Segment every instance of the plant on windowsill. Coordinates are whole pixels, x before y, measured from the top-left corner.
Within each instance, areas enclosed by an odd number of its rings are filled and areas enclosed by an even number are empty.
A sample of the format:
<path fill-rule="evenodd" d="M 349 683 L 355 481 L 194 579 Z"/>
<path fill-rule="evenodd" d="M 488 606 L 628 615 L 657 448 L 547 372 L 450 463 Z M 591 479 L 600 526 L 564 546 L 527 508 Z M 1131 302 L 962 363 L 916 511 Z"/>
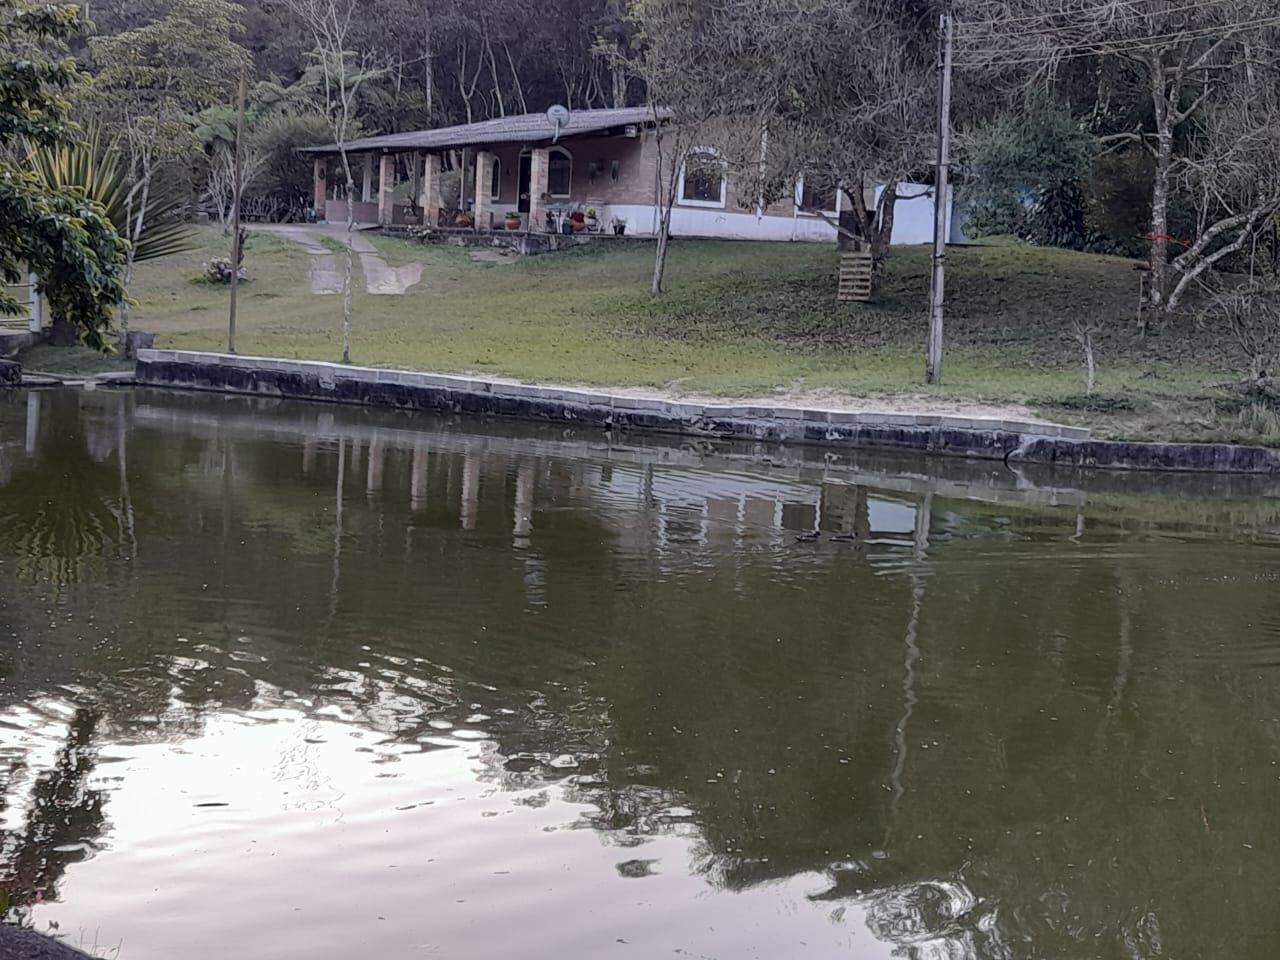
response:
<path fill-rule="evenodd" d="M 522 221 L 521 214 L 517 211 L 508 211 L 505 215 L 505 226 L 508 231 L 515 231 L 520 229 Z"/>

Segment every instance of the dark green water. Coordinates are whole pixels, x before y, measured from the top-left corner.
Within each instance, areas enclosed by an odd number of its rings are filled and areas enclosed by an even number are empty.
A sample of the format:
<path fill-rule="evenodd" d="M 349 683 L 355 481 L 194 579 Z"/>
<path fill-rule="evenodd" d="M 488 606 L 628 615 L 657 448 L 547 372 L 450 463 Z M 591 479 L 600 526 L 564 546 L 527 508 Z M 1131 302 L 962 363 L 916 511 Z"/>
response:
<path fill-rule="evenodd" d="M 242 958 L 915 958 L 1275 958 L 1280 945 L 1280 507 L 1266 484 L 1190 478 L 1018 476 L 999 465 L 931 464 L 633 440 L 611 446 L 602 435 L 212 397 L 96 392 L 0 397 L 0 879 L 11 917 L 127 960 Z M 816 525 L 859 542 L 796 542 Z"/>

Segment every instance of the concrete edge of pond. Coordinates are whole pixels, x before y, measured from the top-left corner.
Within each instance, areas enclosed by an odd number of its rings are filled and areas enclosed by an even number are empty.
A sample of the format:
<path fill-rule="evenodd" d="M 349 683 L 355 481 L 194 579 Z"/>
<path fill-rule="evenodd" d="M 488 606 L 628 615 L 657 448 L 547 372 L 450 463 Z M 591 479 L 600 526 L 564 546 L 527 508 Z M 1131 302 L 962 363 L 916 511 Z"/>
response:
<path fill-rule="evenodd" d="M 785 407 L 694 403 L 510 383 L 475 378 L 307 361 L 176 350 L 139 350 L 134 381 L 140 385 L 410 409 L 495 416 L 599 426 L 603 429 L 655 431 L 707 438 L 906 450 L 929 454 L 1071 467 L 1127 470 L 1280 474 L 1280 450 L 1230 445 L 1119 442 L 1091 440 L 1087 429 L 1040 422 L 973 418 L 933 414 L 857 412 Z"/>

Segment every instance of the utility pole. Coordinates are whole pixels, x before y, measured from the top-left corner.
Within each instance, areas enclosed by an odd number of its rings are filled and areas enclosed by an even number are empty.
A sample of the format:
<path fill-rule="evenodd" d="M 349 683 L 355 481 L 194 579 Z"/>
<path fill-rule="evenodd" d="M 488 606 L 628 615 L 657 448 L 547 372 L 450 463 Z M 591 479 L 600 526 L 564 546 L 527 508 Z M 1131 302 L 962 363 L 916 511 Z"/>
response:
<path fill-rule="evenodd" d="M 948 237 L 948 191 L 950 166 L 952 81 L 954 40 L 954 22 L 948 3 L 940 15 L 940 38 L 941 54 L 939 64 L 940 76 L 938 154 L 935 178 L 935 227 L 929 331 L 926 366 L 926 382 L 935 385 L 942 383 L 946 245 Z"/>
<path fill-rule="evenodd" d="M 247 87 L 245 72 L 242 68 L 239 82 L 237 130 L 234 148 L 233 179 L 232 240 L 229 308 L 228 353 L 236 354 L 236 335 L 239 275 L 242 256 L 241 221 L 240 211 L 242 200 L 243 174 L 243 145 L 245 122 Z"/>

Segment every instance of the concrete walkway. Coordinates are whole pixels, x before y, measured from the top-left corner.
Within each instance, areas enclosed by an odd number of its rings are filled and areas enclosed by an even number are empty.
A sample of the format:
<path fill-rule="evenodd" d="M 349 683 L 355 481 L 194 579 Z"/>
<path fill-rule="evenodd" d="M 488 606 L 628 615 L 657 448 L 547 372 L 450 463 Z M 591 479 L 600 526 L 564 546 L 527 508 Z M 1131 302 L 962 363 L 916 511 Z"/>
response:
<path fill-rule="evenodd" d="M 321 242 L 321 238 L 329 238 L 345 245 L 346 239 L 345 228 L 321 225 L 273 225 L 254 229 L 284 238 L 301 246 L 311 257 L 310 284 L 312 293 L 318 295 L 333 295 L 342 293 L 344 265 L 340 261 L 339 256 Z M 372 295 L 402 295 L 422 281 L 422 264 L 412 264 L 393 267 L 377 254 L 377 249 L 363 233 L 355 232 L 352 236 L 352 249 L 358 258 L 365 282 L 365 290 Z"/>

